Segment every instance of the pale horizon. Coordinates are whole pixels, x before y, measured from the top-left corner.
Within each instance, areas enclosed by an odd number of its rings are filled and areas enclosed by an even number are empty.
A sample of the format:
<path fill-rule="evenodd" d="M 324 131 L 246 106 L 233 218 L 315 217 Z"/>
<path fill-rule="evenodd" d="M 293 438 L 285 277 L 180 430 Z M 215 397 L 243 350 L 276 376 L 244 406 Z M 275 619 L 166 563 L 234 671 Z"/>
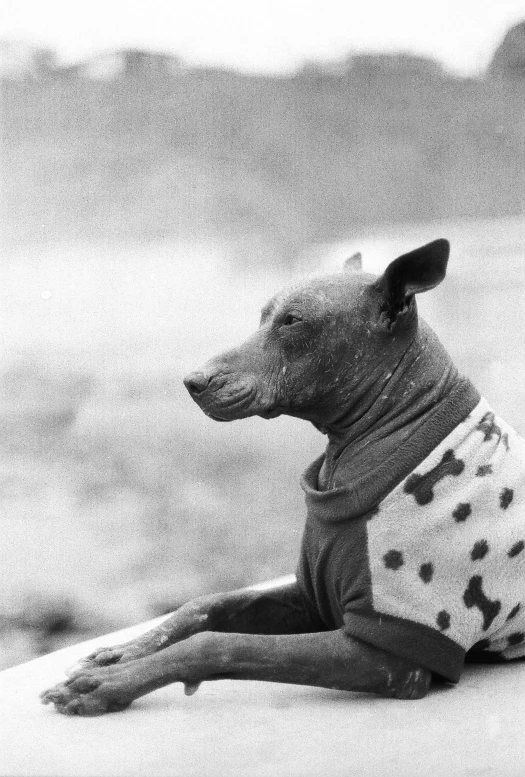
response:
<path fill-rule="evenodd" d="M 0 0 L 0 34 L 3 40 L 14 40 L 55 49 L 62 64 L 79 61 L 101 52 L 122 48 L 141 48 L 172 53 L 189 65 L 220 67 L 255 73 L 289 73 L 312 61 L 334 62 L 352 54 L 367 52 L 402 52 L 430 57 L 440 62 L 446 69 L 461 75 L 476 75 L 486 68 L 495 49 L 511 26 L 525 18 L 524 0 L 454 0 L 422 6 L 418 0 L 400 0 L 395 4 L 383 2 L 352 6 L 339 0 L 307 0 L 301 3 L 291 0 L 269 0 L 247 4 L 234 0 L 195 0 L 191 3 L 156 1 L 133 5 L 116 0 L 94 0 L 87 6 L 74 6 L 61 0 L 20 0 L 16 3 Z"/>

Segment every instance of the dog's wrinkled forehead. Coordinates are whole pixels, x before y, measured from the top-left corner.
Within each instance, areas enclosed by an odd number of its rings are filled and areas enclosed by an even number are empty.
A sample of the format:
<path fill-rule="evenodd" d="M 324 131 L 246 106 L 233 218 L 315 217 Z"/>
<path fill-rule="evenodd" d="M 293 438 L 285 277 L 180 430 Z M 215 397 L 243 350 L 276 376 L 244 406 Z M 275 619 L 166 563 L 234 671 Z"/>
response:
<path fill-rule="evenodd" d="M 346 273 L 311 278 L 280 292 L 267 302 L 261 310 L 261 323 L 265 323 L 274 318 L 287 312 L 298 311 L 305 315 L 320 316 L 324 314 L 335 314 L 355 309 L 363 295 L 369 290 L 376 277 L 366 273 Z"/>

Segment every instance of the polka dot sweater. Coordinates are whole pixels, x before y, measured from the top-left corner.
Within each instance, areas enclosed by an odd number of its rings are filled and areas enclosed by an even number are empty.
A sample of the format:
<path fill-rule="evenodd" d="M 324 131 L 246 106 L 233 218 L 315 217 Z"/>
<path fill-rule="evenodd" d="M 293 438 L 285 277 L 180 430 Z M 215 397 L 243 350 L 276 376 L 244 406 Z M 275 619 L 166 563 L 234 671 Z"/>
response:
<path fill-rule="evenodd" d="M 467 651 L 489 658 L 511 659 L 525 654 L 525 440 L 494 414 L 484 399 L 406 476 L 383 499 L 364 514 L 344 519 L 345 488 L 329 492 L 315 492 L 322 456 L 303 476 L 308 512 L 298 572 L 299 585 L 328 628 L 343 628 L 348 634 L 421 664 L 451 681 L 458 681 Z M 351 487 L 346 495 L 352 500 Z"/>

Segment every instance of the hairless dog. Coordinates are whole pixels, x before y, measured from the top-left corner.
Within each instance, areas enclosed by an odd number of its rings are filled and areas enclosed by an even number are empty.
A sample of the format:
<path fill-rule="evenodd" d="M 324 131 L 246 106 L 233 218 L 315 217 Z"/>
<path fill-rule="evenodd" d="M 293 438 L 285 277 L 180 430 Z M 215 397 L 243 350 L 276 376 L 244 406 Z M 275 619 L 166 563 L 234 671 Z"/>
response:
<path fill-rule="evenodd" d="M 501 592 L 483 566 L 486 555 L 494 552 L 485 529 L 497 511 L 504 535 L 519 477 L 523 486 L 525 453 L 518 436 L 492 413 L 467 379 L 461 377 L 436 337 L 417 314 L 415 295 L 436 287 L 445 277 L 450 245 L 442 238 L 395 259 L 380 277 L 355 271 L 356 256 L 342 273 L 314 278 L 274 297 L 263 309 L 259 329 L 243 344 L 216 357 L 184 380 L 190 395 L 212 420 L 231 421 L 256 415 L 268 419 L 286 414 L 312 422 L 328 439 L 327 451 L 309 467 L 301 480 L 307 503 L 307 517 L 296 581 L 265 590 L 247 589 L 200 597 L 181 606 L 154 629 L 129 643 L 98 649 L 77 665 L 67 680 L 42 694 L 42 699 L 64 714 L 95 715 L 124 709 L 135 699 L 176 680 L 191 695 L 202 681 L 229 678 L 303 684 L 350 691 L 363 691 L 400 699 L 420 699 L 427 693 L 433 673 L 456 683 L 467 652 L 512 658 L 522 649 L 525 637 L 518 625 L 520 597 L 506 581 Z M 501 550 L 514 576 L 525 573 L 522 565 L 524 526 L 514 517 Z M 475 497 L 472 483 L 485 490 Z"/>

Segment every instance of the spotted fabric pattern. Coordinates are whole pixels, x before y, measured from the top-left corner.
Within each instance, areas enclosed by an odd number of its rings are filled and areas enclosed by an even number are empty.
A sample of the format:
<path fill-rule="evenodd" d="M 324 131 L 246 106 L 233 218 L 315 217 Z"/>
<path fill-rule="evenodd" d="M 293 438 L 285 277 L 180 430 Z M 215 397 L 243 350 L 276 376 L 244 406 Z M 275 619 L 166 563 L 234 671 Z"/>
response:
<path fill-rule="evenodd" d="M 525 655 L 525 441 L 507 424 L 495 415 L 483 398 L 471 414 L 450 433 L 419 466 L 381 502 L 377 516 L 367 522 L 367 545 L 374 612 L 438 631 L 463 649 L 497 653 L 505 660 Z"/>

